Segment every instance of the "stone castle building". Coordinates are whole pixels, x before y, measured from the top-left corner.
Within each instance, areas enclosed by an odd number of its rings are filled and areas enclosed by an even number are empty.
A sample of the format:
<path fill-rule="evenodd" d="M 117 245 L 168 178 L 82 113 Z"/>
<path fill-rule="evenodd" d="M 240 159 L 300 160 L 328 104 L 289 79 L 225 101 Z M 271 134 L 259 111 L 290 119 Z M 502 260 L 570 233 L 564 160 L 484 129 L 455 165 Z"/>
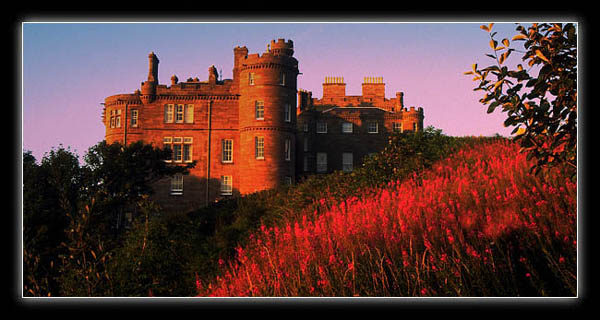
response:
<path fill-rule="evenodd" d="M 168 211 L 183 211 L 199 207 L 220 198 L 246 194 L 293 183 L 305 175 L 339 170 L 350 171 L 361 163 L 364 157 L 381 150 L 386 144 L 389 133 L 395 130 L 423 130 L 423 109 L 404 108 L 403 93 L 399 92 L 391 99 L 385 98 L 385 85 L 381 77 L 364 79 L 361 96 L 346 96 L 343 77 L 326 77 L 321 99 L 313 98 L 311 92 L 297 89 L 298 60 L 293 57 L 294 49 L 292 40 L 277 39 L 272 41 L 264 54 L 249 54 L 246 47 L 234 47 L 233 79 L 219 79 L 216 68 L 212 65 L 208 70 L 208 80 L 190 79 L 182 83 L 173 75 L 169 86 L 158 82 L 158 57 L 153 53 L 149 53 L 149 76 L 134 93 L 113 95 L 105 99 L 102 119 L 106 127 L 106 143 L 119 142 L 125 144 L 141 140 L 156 146 L 170 148 L 174 153 L 171 161 L 174 165 L 198 162 L 189 175 L 172 177 L 156 183 L 154 198 Z"/>

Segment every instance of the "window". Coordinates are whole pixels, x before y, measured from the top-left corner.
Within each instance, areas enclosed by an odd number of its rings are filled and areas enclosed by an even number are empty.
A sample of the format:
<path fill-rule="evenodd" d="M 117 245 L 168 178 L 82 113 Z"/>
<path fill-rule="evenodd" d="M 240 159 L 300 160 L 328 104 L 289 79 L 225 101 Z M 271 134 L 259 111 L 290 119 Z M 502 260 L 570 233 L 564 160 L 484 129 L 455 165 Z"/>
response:
<path fill-rule="evenodd" d="M 291 159 L 291 141 L 290 139 L 286 139 L 285 142 L 285 159 L 286 161 L 290 161 Z"/>
<path fill-rule="evenodd" d="M 292 177 L 290 176 L 285 176 L 284 179 L 284 184 L 288 185 L 292 185 Z"/>
<path fill-rule="evenodd" d="M 327 123 L 323 121 L 321 121 L 317 123 L 317 133 L 327 133 Z"/>
<path fill-rule="evenodd" d="M 193 123 L 194 121 L 194 105 L 192 104 L 188 104 L 186 105 L 185 106 L 185 123 Z"/>
<path fill-rule="evenodd" d="M 114 110 L 110 113 L 112 114 L 111 121 L 111 128 L 120 128 L 121 126 L 121 119 L 120 114 L 121 116 L 121 111 L 119 108 L 118 110 Z"/>
<path fill-rule="evenodd" d="M 291 106 L 290 104 L 286 104 L 284 107 L 284 121 L 287 122 L 291 122 Z"/>
<path fill-rule="evenodd" d="M 417 132 L 417 123 L 413 123 L 413 131 L 416 132 Z"/>
<path fill-rule="evenodd" d="M 402 123 L 400 122 L 394 122 L 393 125 L 393 130 L 397 132 L 403 132 Z"/>
<path fill-rule="evenodd" d="M 285 73 L 281 72 L 280 75 L 280 85 L 284 86 L 286 81 L 285 80 Z"/>
<path fill-rule="evenodd" d="M 176 104 L 175 110 L 176 114 L 175 115 L 175 122 L 178 123 L 183 123 L 184 121 L 184 105 L 180 104 L 178 104 L 177 106 Z"/>
<path fill-rule="evenodd" d="M 181 175 L 175 175 L 171 178 L 171 182 L 170 193 L 172 195 L 183 195 L 183 176 Z"/>
<path fill-rule="evenodd" d="M 308 137 L 304 137 L 303 142 L 304 142 L 303 145 L 304 145 L 303 150 L 304 152 L 308 152 Z"/>
<path fill-rule="evenodd" d="M 137 109 L 132 109 L 131 112 L 131 126 L 133 127 L 137 127 L 138 125 L 138 118 L 139 114 Z"/>
<path fill-rule="evenodd" d="M 172 155 L 172 138 L 170 137 L 164 137 L 163 139 L 163 143 L 164 147 L 170 150 Z M 171 159 L 165 160 L 167 162 L 172 162 L 172 158 L 171 156 Z"/>
<path fill-rule="evenodd" d="M 346 122 L 342 123 L 342 132 L 345 133 L 352 133 L 353 129 L 353 124 L 349 122 Z"/>
<path fill-rule="evenodd" d="M 192 145 L 190 144 L 184 144 L 183 147 L 183 161 L 186 162 L 192 162 Z"/>
<path fill-rule="evenodd" d="M 342 168 L 343 172 L 351 172 L 353 169 L 353 154 L 351 153 L 343 153 L 342 156 Z"/>
<path fill-rule="evenodd" d="M 249 73 L 248 84 L 250 85 L 254 85 L 255 83 L 255 74 L 253 73 Z"/>
<path fill-rule="evenodd" d="M 233 140 L 231 139 L 226 139 L 222 140 L 222 162 L 225 163 L 232 163 L 233 161 Z"/>
<path fill-rule="evenodd" d="M 182 145 L 180 144 L 173 144 L 173 161 L 176 162 L 182 162 Z"/>
<path fill-rule="evenodd" d="M 187 137 L 183 138 L 181 137 L 163 137 L 163 145 L 172 151 L 172 156 L 170 160 L 166 160 L 166 162 L 179 162 L 177 163 L 186 162 L 192 162 L 192 151 L 193 137 Z"/>
<path fill-rule="evenodd" d="M 255 155 L 256 159 L 264 159 L 264 137 L 255 137 Z"/>
<path fill-rule="evenodd" d="M 264 102 L 262 101 L 256 101 L 255 104 L 255 116 L 257 120 L 264 120 Z"/>
<path fill-rule="evenodd" d="M 368 133 L 378 133 L 378 123 L 376 122 L 369 122 L 368 125 Z"/>
<path fill-rule="evenodd" d="M 309 125 L 306 121 L 304 124 L 303 122 L 303 130 L 304 132 L 308 132 L 309 130 Z"/>
<path fill-rule="evenodd" d="M 303 158 L 303 171 L 306 172 L 308 171 L 308 156 L 305 155 Z"/>
<path fill-rule="evenodd" d="M 115 128 L 115 110 L 111 110 L 110 115 L 110 128 Z"/>
<path fill-rule="evenodd" d="M 174 105 L 172 104 L 167 104 L 169 105 L 165 105 L 165 111 L 164 122 L 167 123 L 173 123 L 174 115 Z"/>
<path fill-rule="evenodd" d="M 316 155 L 317 157 L 316 162 L 317 160 L 317 172 L 321 172 L 319 173 L 326 172 L 327 170 L 327 153 L 318 152 Z"/>
<path fill-rule="evenodd" d="M 227 175 L 223 175 L 225 176 L 221 176 L 221 184 L 220 191 L 221 195 L 232 195 L 233 188 L 232 177 L 233 176 Z"/>

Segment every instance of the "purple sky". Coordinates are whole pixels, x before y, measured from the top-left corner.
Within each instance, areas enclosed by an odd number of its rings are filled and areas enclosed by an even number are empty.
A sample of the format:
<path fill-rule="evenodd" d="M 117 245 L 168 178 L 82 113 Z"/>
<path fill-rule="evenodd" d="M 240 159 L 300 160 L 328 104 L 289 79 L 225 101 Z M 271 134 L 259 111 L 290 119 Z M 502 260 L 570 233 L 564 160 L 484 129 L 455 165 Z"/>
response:
<path fill-rule="evenodd" d="M 424 126 L 433 126 L 452 136 L 501 134 L 508 136 L 513 128 L 503 128 L 505 115 L 498 110 L 490 115 L 478 101 L 482 94 L 472 90 L 476 85 L 471 76 L 462 75 L 475 63 L 485 67 L 493 61 L 484 55 L 491 52 L 488 34 L 478 27 L 483 23 L 153 23 L 26 23 L 22 24 L 23 149 L 32 151 L 38 161 L 49 151 L 60 144 L 75 151 L 82 157 L 88 148 L 103 140 L 105 128 L 101 122 L 102 103 L 107 96 L 122 93 L 132 93 L 148 75 L 148 53 L 153 50 L 159 59 L 159 83 L 168 85 L 174 73 L 182 81 L 190 77 L 207 80 L 208 68 L 214 64 L 226 80 L 232 76 L 234 46 L 247 46 L 249 53 L 263 53 L 271 40 L 281 38 L 293 40 L 300 71 L 297 88 L 313 91 L 313 97 L 322 98 L 322 84 L 325 76 L 344 76 L 347 95 L 360 95 L 363 76 L 383 77 L 386 87 L 386 98 L 393 98 L 398 90 L 404 92 L 405 106 L 424 107 Z M 496 39 L 511 38 L 515 33 L 515 23 L 495 23 Z M 510 58 L 520 63 L 520 55 L 514 52 Z"/>

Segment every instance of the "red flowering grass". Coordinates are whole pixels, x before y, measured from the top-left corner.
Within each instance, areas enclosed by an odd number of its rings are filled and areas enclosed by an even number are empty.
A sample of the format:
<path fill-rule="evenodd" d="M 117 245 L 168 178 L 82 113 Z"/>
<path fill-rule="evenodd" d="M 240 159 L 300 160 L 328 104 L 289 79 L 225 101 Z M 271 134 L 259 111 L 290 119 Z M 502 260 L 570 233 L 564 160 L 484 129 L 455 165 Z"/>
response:
<path fill-rule="evenodd" d="M 247 247 L 238 247 L 236 260 L 225 264 L 226 269 L 220 277 L 208 282 L 197 281 L 198 295 L 205 296 L 536 296 L 550 295 L 571 296 L 576 295 L 576 185 L 554 170 L 541 177 L 527 174 L 531 164 L 512 141 L 497 141 L 473 146 L 437 163 L 422 175 L 397 183 L 392 183 L 367 197 L 350 199 L 329 205 L 330 209 L 322 213 L 306 212 L 300 220 L 287 222 L 275 227 L 262 226 L 258 232 L 250 236 Z"/>

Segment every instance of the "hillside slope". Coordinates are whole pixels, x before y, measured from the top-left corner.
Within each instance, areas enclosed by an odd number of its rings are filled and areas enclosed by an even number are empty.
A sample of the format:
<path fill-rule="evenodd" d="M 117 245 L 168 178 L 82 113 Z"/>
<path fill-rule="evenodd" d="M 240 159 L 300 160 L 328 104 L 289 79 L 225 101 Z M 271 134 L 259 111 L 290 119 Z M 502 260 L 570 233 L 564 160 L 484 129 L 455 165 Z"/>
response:
<path fill-rule="evenodd" d="M 420 176 L 386 186 L 374 196 L 347 199 L 321 214 L 308 212 L 299 220 L 286 222 L 277 227 L 261 227 L 259 232 L 252 234 L 246 246 L 238 248 L 236 261 L 221 262 L 224 271 L 221 277 L 208 281 L 196 280 L 199 296 L 576 296 L 577 245 L 576 240 L 576 185 L 556 170 L 537 176 L 528 175 L 529 163 L 524 155 L 518 153 L 518 145 L 508 141 L 496 141 L 461 150 L 447 159 L 438 162 Z"/>

